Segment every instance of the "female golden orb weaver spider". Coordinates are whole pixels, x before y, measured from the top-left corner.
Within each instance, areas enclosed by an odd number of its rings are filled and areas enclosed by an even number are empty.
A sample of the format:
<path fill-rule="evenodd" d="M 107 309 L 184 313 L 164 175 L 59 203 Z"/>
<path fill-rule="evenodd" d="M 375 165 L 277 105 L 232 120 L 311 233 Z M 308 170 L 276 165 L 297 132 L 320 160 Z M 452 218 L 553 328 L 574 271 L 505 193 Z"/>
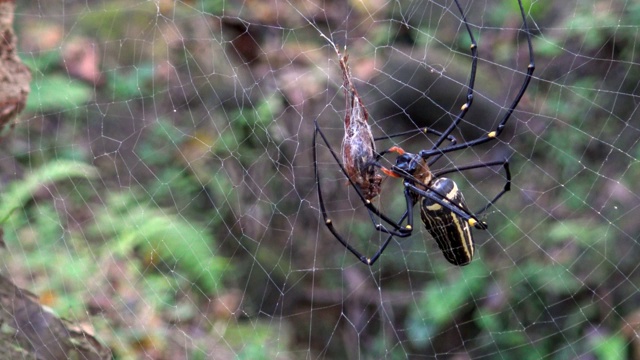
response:
<path fill-rule="evenodd" d="M 463 10 L 458 0 L 454 0 L 471 42 L 470 48 L 472 60 L 470 76 L 468 80 L 466 100 L 453 122 L 442 132 L 427 128 L 414 129 L 400 133 L 374 138 L 367 122 L 368 114 L 351 81 L 345 57 L 340 60 L 344 78 L 345 92 L 347 96 L 347 114 L 345 118 L 345 136 L 343 140 L 343 164 L 318 125 L 317 118 L 314 122 L 313 149 L 315 176 L 321 213 L 328 229 L 341 244 L 364 264 L 373 265 L 379 258 L 394 236 L 402 238 L 410 236 L 414 230 L 413 208 L 416 203 L 420 203 L 421 219 L 448 261 L 455 265 L 462 266 L 470 263 L 474 255 L 475 247 L 471 231 L 472 227 L 483 230 L 487 229 L 487 224 L 478 219 L 478 215 L 487 210 L 510 189 L 511 179 L 508 159 L 447 168 L 433 172 L 429 169 L 445 154 L 465 149 L 496 140 L 502 132 L 528 87 L 535 68 L 532 42 L 523 6 L 520 0 L 518 2 L 529 53 L 529 62 L 524 80 L 517 94 L 495 129 L 475 139 L 458 144 L 452 133 L 464 118 L 472 103 L 478 56 L 477 45 Z M 372 257 L 367 257 L 346 241 L 336 228 L 326 209 L 318 168 L 317 147 L 317 134 L 321 138 L 367 210 L 376 230 L 389 235 Z M 474 169 L 498 166 L 504 167 L 506 182 L 502 190 L 480 210 L 474 213 L 469 210 L 463 196 L 456 183 L 442 175 Z M 380 193 L 381 176 L 377 170 L 390 177 L 403 179 L 406 210 L 399 220 L 395 221 L 381 211 L 370 201 Z M 438 136 L 432 147 L 413 154 L 395 146 L 380 152 L 375 151 L 375 141 L 413 134 L 420 132 Z M 389 169 L 380 164 L 380 158 L 390 153 L 398 154 L 394 165 Z"/>

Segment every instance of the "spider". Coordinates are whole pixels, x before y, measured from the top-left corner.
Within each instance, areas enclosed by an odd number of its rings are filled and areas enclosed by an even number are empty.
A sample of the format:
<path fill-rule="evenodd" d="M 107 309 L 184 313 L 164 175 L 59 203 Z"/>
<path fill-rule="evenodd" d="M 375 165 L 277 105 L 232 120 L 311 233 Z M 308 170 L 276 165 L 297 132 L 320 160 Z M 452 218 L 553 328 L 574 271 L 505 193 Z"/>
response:
<path fill-rule="evenodd" d="M 460 266 L 469 264 L 473 257 L 475 248 L 471 231 L 472 227 L 482 230 L 487 229 L 487 224 L 478 219 L 478 215 L 484 212 L 510 190 L 511 178 L 508 159 L 447 168 L 432 172 L 429 168 L 446 154 L 496 140 L 501 133 L 523 96 L 529 84 L 535 69 L 532 42 L 523 6 L 520 0 L 518 2 L 529 53 L 529 63 L 523 83 L 495 130 L 469 141 L 458 143 L 452 133 L 463 119 L 472 104 L 478 56 L 477 45 L 463 10 L 458 0 L 454 0 L 462 19 L 471 42 L 470 48 L 472 59 L 471 70 L 468 82 L 466 100 L 453 122 L 442 132 L 427 128 L 420 128 L 372 139 L 376 141 L 414 134 L 419 132 L 438 136 L 431 149 L 421 150 L 417 153 L 410 153 L 399 147 L 395 146 L 377 153 L 373 141 L 370 146 L 374 154 L 373 158 L 365 164 L 359 163 L 359 171 L 373 178 L 372 169 L 378 169 L 384 174 L 390 177 L 403 179 L 406 210 L 399 220 L 395 221 L 378 209 L 371 201 L 379 192 L 362 194 L 367 190 L 351 176 L 353 169 L 346 169 L 333 149 L 329 141 L 318 125 L 317 118 L 314 122 L 313 149 L 314 165 L 320 208 L 325 224 L 329 230 L 340 243 L 363 263 L 370 266 L 376 262 L 394 237 L 404 238 L 410 236 L 414 230 L 413 208 L 416 203 L 420 203 L 421 219 L 429 233 L 436 241 L 444 256 L 450 263 Z M 334 226 L 327 212 L 321 187 L 317 161 L 317 135 L 319 135 L 367 210 L 376 230 L 389 235 L 372 257 L 367 257 L 347 242 Z M 443 176 L 447 174 L 501 165 L 504 169 L 506 182 L 502 190 L 482 208 L 474 213 L 468 209 L 462 193 L 454 181 Z M 380 164 L 380 158 L 391 153 L 397 154 L 395 164 L 389 169 Z M 358 104 L 364 109 L 361 101 L 357 97 Z"/>

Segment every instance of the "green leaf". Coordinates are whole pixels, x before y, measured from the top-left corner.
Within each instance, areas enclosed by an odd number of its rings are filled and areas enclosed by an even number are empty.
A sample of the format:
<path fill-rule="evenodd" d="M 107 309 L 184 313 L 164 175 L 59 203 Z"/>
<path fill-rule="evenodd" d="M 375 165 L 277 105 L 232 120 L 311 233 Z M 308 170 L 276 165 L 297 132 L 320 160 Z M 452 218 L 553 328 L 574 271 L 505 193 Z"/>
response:
<path fill-rule="evenodd" d="M 109 78 L 108 85 L 112 93 L 112 100 L 114 101 L 124 99 L 133 99 L 145 96 L 151 95 L 154 72 L 153 64 L 142 64 L 129 73 L 111 72 L 108 77 Z"/>
<path fill-rule="evenodd" d="M 535 291 L 537 291 L 554 294 L 573 294 L 581 288 L 582 284 L 578 278 L 566 268 L 561 265 L 555 264 L 543 264 L 532 261 L 524 264 L 520 265 L 520 271 L 513 272 L 510 276 L 509 283 L 516 284 L 523 282 L 531 285 Z"/>
<path fill-rule="evenodd" d="M 156 264 L 158 260 L 173 271 L 182 272 L 187 279 L 194 283 L 198 283 L 206 294 L 214 294 L 220 289 L 222 279 L 229 267 L 228 261 L 224 258 L 217 255 L 210 245 L 216 242 L 208 229 L 186 221 L 179 217 L 159 209 L 155 209 L 143 206 L 135 206 L 131 208 L 124 208 L 121 213 L 106 212 L 98 216 L 97 227 L 102 236 L 108 236 L 114 238 L 105 245 L 105 250 L 120 256 L 126 256 L 137 248 L 141 248 L 144 254 L 151 257 L 150 261 Z"/>
<path fill-rule="evenodd" d="M 556 242 L 563 242 L 569 240 L 575 241 L 585 246 L 593 246 L 597 244 L 604 244 L 611 239 L 611 233 L 607 225 L 597 224 L 591 221 L 579 220 L 567 220 L 555 223 L 549 227 L 548 238 Z"/>
<path fill-rule="evenodd" d="M 437 282 L 430 283 L 425 290 L 425 295 L 420 303 L 421 308 L 430 315 L 431 320 L 437 327 L 445 324 L 452 320 L 459 310 L 465 306 L 469 301 L 473 301 L 473 295 L 483 288 L 486 277 L 479 276 L 484 267 L 481 262 L 477 261 L 462 269 L 463 272 L 457 280 L 444 284 Z"/>
<path fill-rule="evenodd" d="M 597 356 L 599 360 L 613 360 L 622 359 L 626 357 L 626 340 L 620 336 L 615 335 L 608 337 L 603 337 L 596 340 L 594 346 L 593 351 Z"/>
<path fill-rule="evenodd" d="M 13 181 L 7 190 L 2 196 L 2 200 L 0 206 L 0 224 L 4 224 L 14 211 L 24 206 L 31 198 L 33 193 L 44 185 L 54 182 L 74 178 L 81 178 L 90 179 L 97 178 L 98 173 L 95 167 L 83 163 L 72 161 L 55 161 L 46 164 L 32 172 L 22 181 Z"/>
<path fill-rule="evenodd" d="M 47 112 L 68 109 L 74 109 L 88 102 L 93 97 L 93 88 L 90 86 L 78 80 L 74 80 L 62 75 L 50 75 L 34 79 L 31 84 L 31 92 L 28 98 L 25 110 L 34 112 L 38 111 L 43 112 Z"/>
<path fill-rule="evenodd" d="M 55 51 L 51 51 L 43 52 L 38 55 L 40 56 L 25 57 L 21 57 L 21 59 L 25 64 L 33 73 L 45 73 L 56 67 L 62 61 L 62 57 L 60 51 Z"/>
<path fill-rule="evenodd" d="M 456 315 L 469 304 L 474 303 L 474 299 L 484 289 L 489 277 L 486 269 L 481 261 L 476 261 L 463 268 L 459 277 L 446 283 L 436 281 L 432 282 L 425 288 L 424 295 L 420 300 L 415 314 L 409 317 L 412 322 L 409 326 L 411 337 L 416 344 L 424 346 L 438 329 L 454 320 Z"/>
<path fill-rule="evenodd" d="M 262 321 L 256 321 L 254 322 L 248 322 L 232 324 L 225 328 L 224 335 L 225 344 L 236 350 L 237 359 L 257 360 L 264 359 L 273 359 L 280 358 L 284 350 L 282 344 L 288 343 L 293 335 L 292 330 L 286 326 L 284 327 L 280 326 L 276 329 L 272 324 Z"/>
<path fill-rule="evenodd" d="M 548 57 L 559 56 L 563 53 L 563 48 L 561 43 L 559 43 L 557 39 L 549 38 L 536 38 L 533 45 L 534 47 L 536 56 L 541 56 Z"/>

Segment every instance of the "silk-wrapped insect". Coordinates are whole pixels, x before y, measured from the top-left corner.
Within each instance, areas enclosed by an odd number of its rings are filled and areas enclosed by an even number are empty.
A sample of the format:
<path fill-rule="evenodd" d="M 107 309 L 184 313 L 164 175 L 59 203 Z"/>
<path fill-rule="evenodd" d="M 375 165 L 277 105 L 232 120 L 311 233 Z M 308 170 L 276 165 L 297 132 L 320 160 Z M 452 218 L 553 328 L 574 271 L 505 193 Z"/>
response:
<path fill-rule="evenodd" d="M 346 112 L 344 120 L 344 135 L 342 145 L 342 162 L 348 178 L 359 188 L 361 194 L 366 200 L 370 200 L 379 195 L 381 188 L 382 176 L 378 173 L 378 169 L 375 165 L 376 159 L 376 153 L 374 140 L 369 123 L 369 115 L 353 83 L 348 62 L 348 55 L 340 56 L 340 53 L 336 50 L 343 76 L 343 85 L 346 102 Z"/>

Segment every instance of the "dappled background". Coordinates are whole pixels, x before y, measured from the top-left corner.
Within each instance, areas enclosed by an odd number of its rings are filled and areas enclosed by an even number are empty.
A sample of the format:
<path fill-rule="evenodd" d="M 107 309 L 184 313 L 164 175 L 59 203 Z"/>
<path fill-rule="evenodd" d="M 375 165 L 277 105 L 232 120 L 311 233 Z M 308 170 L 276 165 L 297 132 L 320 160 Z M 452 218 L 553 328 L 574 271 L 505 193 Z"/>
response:
<path fill-rule="evenodd" d="M 1 272 L 55 311 L 110 347 L 116 358 L 189 359 L 408 358 L 620 359 L 640 356 L 640 305 L 638 261 L 640 254 L 640 144 L 640 65 L 636 47 L 640 25 L 640 4 L 623 0 L 548 2 L 523 0 L 534 48 L 537 72 L 500 140 L 446 156 L 438 163 L 441 168 L 509 158 L 513 177 L 511 191 L 480 217 L 490 229 L 474 231 L 477 253 L 471 265 L 461 268 L 449 264 L 421 223 L 410 238 L 393 241 L 373 268 L 362 264 L 338 243 L 321 221 L 312 154 L 313 122 L 315 118 L 337 152 L 340 148 L 345 107 L 339 61 L 332 44 L 348 54 L 354 82 L 368 111 L 375 137 L 425 126 L 443 130 L 452 122 L 464 100 L 471 65 L 470 40 L 454 1 L 204 1 L 71 1 L 20 1 L 14 14 L 19 55 L 32 71 L 31 93 L 24 111 L 3 133 L 0 158 L 4 243 Z M 529 57 L 516 0 L 460 1 L 480 48 L 474 103 L 455 136 L 469 140 L 494 129 L 523 82 Z M 340 233 L 370 255 L 382 240 L 324 144 L 318 146 L 318 169 L 328 209 Z M 491 167 L 453 175 L 472 210 L 480 208 L 504 187 L 504 173 Z M 394 218 L 402 214 L 404 202 L 400 180 L 386 179 L 376 205 Z M 431 147 L 433 138 L 422 133 L 380 141 L 380 150 L 396 144 L 412 152 Z"/>

